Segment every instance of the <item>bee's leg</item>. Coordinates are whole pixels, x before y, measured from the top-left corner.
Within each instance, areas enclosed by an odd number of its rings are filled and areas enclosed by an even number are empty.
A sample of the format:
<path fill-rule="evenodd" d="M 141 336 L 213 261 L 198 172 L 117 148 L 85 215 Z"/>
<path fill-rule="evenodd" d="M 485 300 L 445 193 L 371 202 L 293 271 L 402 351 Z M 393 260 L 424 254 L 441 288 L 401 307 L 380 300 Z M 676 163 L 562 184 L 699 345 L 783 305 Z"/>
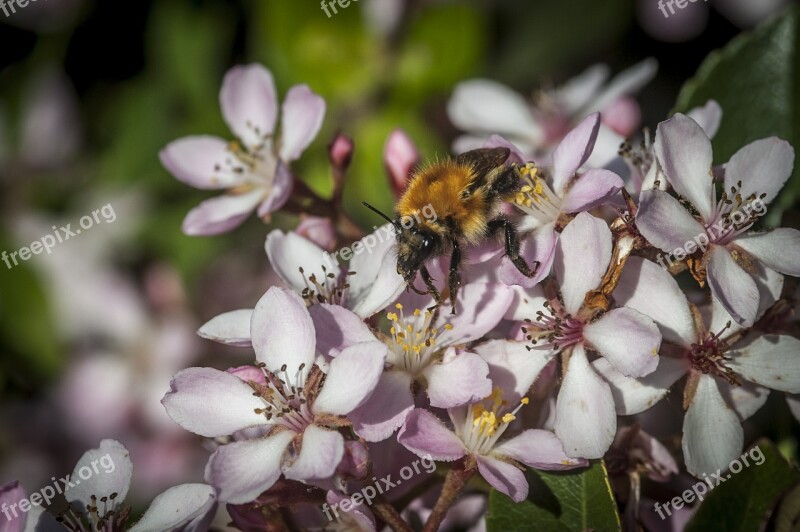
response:
<path fill-rule="evenodd" d="M 459 268 L 461 260 L 461 250 L 458 241 L 454 238 L 449 273 L 449 288 L 451 305 L 452 307 L 451 314 L 456 314 L 456 299 L 461 281 L 459 272 Z"/>
<path fill-rule="evenodd" d="M 427 294 L 432 294 L 434 300 L 436 304 L 435 307 L 436 309 L 441 303 L 441 296 L 439 292 L 433 283 L 433 280 L 425 265 L 420 270 L 423 280 L 428 290 Z"/>
<path fill-rule="evenodd" d="M 504 229 L 505 240 L 505 251 L 506 255 L 520 272 L 527 277 L 531 277 L 535 276 L 540 265 L 540 261 L 535 261 L 533 269 L 529 267 L 525 260 L 520 254 L 520 245 L 518 233 L 513 225 L 510 221 L 501 218 L 489 222 L 489 229 L 492 235 L 501 229 Z"/>

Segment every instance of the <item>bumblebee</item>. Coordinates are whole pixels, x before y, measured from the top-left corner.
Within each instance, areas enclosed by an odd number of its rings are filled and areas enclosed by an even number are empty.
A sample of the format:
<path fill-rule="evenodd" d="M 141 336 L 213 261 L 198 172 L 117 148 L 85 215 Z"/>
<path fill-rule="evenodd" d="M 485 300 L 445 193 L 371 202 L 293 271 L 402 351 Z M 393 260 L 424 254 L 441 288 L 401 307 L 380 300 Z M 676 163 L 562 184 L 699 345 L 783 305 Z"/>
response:
<path fill-rule="evenodd" d="M 408 288 L 421 295 L 432 295 L 438 308 L 443 300 L 426 266 L 431 259 L 451 253 L 448 281 L 449 296 L 452 306 L 452 314 L 456 312 L 455 300 L 461 281 L 459 271 L 463 248 L 468 245 L 476 245 L 503 232 L 506 255 L 523 275 L 533 278 L 539 267 L 538 260 L 531 269 L 520 254 L 520 241 L 515 226 L 501 214 L 501 205 L 515 196 L 519 181 L 517 167 L 506 163 L 510 155 L 510 149 L 500 147 L 471 150 L 446 161 L 433 163 L 416 171 L 395 208 L 395 220 L 391 219 L 367 203 L 363 204 L 393 224 L 397 237 L 397 271 L 407 283 Z M 418 271 L 421 275 L 427 290 L 417 289 L 414 284 Z M 418 213 L 426 209 L 432 210 L 436 217 L 420 219 Z"/>

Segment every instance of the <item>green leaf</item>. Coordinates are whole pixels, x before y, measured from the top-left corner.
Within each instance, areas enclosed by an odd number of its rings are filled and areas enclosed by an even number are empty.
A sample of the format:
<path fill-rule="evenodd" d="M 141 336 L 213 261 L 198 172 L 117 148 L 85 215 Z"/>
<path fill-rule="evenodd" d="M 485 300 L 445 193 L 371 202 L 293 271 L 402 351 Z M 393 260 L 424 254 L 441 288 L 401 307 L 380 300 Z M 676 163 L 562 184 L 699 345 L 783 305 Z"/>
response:
<path fill-rule="evenodd" d="M 676 107 L 676 111 L 685 112 L 712 99 L 718 101 L 724 111 L 720 130 L 713 140 L 715 163 L 724 163 L 739 149 L 754 140 L 771 136 L 778 136 L 797 146 L 800 138 L 800 42 L 797 38 L 797 27 L 800 8 L 794 8 L 784 15 L 761 26 L 752 32 L 739 36 L 722 49 L 709 55 L 699 69 L 695 77 L 687 82 L 681 90 Z M 796 164 L 793 176 L 785 189 L 779 205 L 773 205 L 768 222 L 775 225 L 779 220 L 779 214 L 800 195 L 800 165 Z"/>
<path fill-rule="evenodd" d="M 744 466 L 739 473 L 728 475 L 728 479 L 708 493 L 686 529 L 686 532 L 712 530 L 741 531 L 755 531 L 763 529 L 763 525 L 780 497 L 789 489 L 800 480 L 800 473 L 786 462 L 772 443 L 767 440 L 760 440 L 754 448 L 749 451 L 747 459 L 750 465 Z"/>
<path fill-rule="evenodd" d="M 490 493 L 487 520 L 487 531 L 492 532 L 523 531 L 535 530 L 544 531 L 581 531 L 591 529 L 599 532 L 621 530 L 621 526 L 616 504 L 610 486 L 606 469 L 603 461 L 595 461 L 589 468 L 565 472 L 528 471 L 526 475 L 530 488 L 528 499 L 516 504 L 508 497 L 494 490 Z"/>

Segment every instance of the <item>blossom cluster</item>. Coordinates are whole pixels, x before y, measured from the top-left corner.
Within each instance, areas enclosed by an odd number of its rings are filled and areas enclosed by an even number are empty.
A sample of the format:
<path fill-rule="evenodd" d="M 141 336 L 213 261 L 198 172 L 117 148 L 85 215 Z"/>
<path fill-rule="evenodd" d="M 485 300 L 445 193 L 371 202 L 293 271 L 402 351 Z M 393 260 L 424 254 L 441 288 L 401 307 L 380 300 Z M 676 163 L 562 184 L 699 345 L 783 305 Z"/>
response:
<path fill-rule="evenodd" d="M 716 102 L 666 120 L 635 149 L 623 140 L 636 132 L 639 113 L 630 95 L 652 76 L 655 66 L 645 61 L 602 88 L 607 71 L 596 67 L 552 95 L 547 114 L 495 82 L 476 80 L 458 86 L 448 108 L 453 123 L 467 131 L 454 148 L 507 146 L 520 183 L 504 211 L 522 234 L 522 257 L 540 265 L 533 278 L 521 275 L 494 239 L 466 248 L 458 297 L 438 305 L 431 296 L 409 291 L 397 268 L 395 233 L 388 224 L 365 236 L 338 204 L 354 148 L 353 141 L 339 133 L 328 148 L 334 192 L 331 200 L 317 196 L 291 169 L 320 132 L 326 109 L 324 100 L 304 84 L 290 88 L 280 109 L 272 74 L 261 65 L 236 66 L 225 76 L 220 95 L 222 114 L 236 140 L 197 135 L 173 141 L 160 152 L 162 164 L 179 180 L 195 188 L 224 191 L 188 213 L 182 228 L 188 235 L 211 235 L 233 230 L 254 211 L 267 222 L 276 210 L 302 216 L 294 231 L 272 230 L 265 239 L 266 259 L 282 283 L 268 288 L 253 309 L 236 309 L 213 318 L 197 331 L 201 337 L 250 352 L 252 364 L 225 368 L 193 367 L 178 371 L 161 401 L 171 420 L 205 440 L 212 451 L 202 484 L 174 488 L 155 501 L 149 512 L 157 512 L 161 498 L 180 499 L 174 527 L 202 528 L 216 502 L 225 503 L 234 526 L 247 531 L 286 517 L 286 503 L 302 527 L 327 526 L 324 510 L 420 457 L 438 462 L 444 484 L 441 493 L 420 477 L 337 516 L 337 527 L 375 531 L 381 523 L 404 531 L 412 514 L 432 531 L 447 521 L 473 526 L 482 515 L 486 497 L 464 488 L 473 474 L 516 502 L 529 496 L 525 469 L 572 470 L 604 457 L 611 466 L 622 452 L 639 461 L 631 473 L 663 482 L 680 469 L 666 446 L 627 421 L 681 388 L 683 396 L 682 458 L 687 472 L 698 477 L 723 469 L 744 450 L 743 422 L 764 405 L 770 390 L 785 392 L 793 412 L 799 415 L 800 341 L 780 332 L 792 309 L 784 295 L 784 275 L 800 276 L 800 232 L 793 229 L 754 230 L 760 216 L 742 208 L 757 201 L 768 207 L 794 170 L 794 150 L 786 141 L 772 137 L 747 144 L 723 165 L 714 160 L 711 143 L 723 113 Z M 410 138 L 398 130 L 388 139 L 384 156 L 391 186 L 400 195 L 420 158 Z M 371 253 L 353 255 L 346 264 L 326 260 L 328 252 L 363 238 L 373 241 Z M 662 268 L 655 260 L 699 236 L 709 240 Z M 434 280 L 447 280 L 448 257 L 434 257 L 428 265 Z M 142 530 L 165 515 L 146 514 L 136 527 Z M 115 442 L 105 442 L 97 453 L 109 448 L 122 453 Z M 120 486 L 110 505 L 126 491 Z M 99 513 L 96 499 L 87 504 Z"/>

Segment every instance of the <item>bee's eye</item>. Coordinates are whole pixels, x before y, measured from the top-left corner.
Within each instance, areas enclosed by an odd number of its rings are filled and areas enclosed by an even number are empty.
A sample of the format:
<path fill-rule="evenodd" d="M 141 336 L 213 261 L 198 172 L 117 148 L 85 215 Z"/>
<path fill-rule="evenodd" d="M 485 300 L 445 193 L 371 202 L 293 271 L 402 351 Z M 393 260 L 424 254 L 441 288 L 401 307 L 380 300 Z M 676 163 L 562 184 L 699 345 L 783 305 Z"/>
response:
<path fill-rule="evenodd" d="M 432 247 L 433 243 L 432 239 L 428 236 L 423 234 L 421 243 L 422 247 L 426 249 Z"/>

